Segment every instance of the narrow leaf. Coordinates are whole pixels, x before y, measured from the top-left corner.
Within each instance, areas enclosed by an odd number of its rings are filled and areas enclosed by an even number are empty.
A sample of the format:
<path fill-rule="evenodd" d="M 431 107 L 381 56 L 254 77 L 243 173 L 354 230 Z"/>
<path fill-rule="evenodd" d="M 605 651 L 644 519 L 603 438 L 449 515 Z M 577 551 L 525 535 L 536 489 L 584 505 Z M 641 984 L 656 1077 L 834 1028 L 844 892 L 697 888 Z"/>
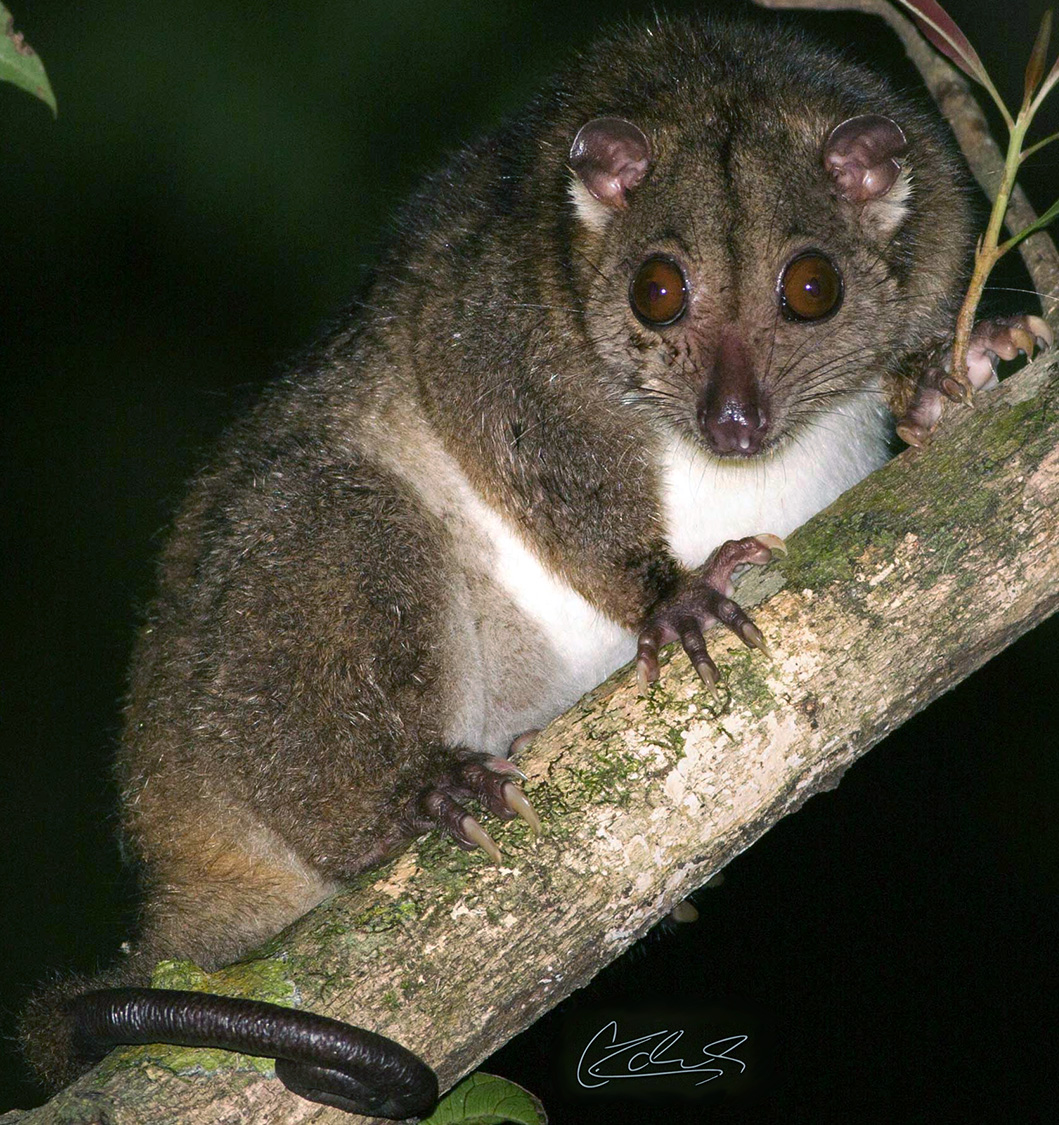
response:
<path fill-rule="evenodd" d="M 1059 132 L 1056 132 L 1035 143 L 1031 146 L 1023 151 L 1019 158 L 1021 163 L 1032 157 L 1038 151 L 1054 141 L 1059 140 Z"/>
<path fill-rule="evenodd" d="M 1034 113 L 1044 99 L 1059 80 L 1059 57 L 1057 57 L 1047 77 L 1037 93 L 1032 109 Z"/>
<path fill-rule="evenodd" d="M 0 2 L 0 81 L 7 81 L 38 97 L 50 107 L 53 113 L 57 115 L 57 103 L 39 56 L 26 41 L 21 33 L 15 31 L 13 18 L 4 5 Z"/>
<path fill-rule="evenodd" d="M 1035 221 L 1001 245 L 998 249 L 998 256 L 1002 255 L 1033 233 L 1046 227 L 1059 218 L 1059 199 L 1050 208 Z"/>
<path fill-rule="evenodd" d="M 969 76 L 983 85 L 987 85 L 987 76 L 984 66 L 972 45 L 952 18 L 935 0 L 896 0 L 909 11 L 920 30 L 931 43 Z"/>
<path fill-rule="evenodd" d="M 1052 12 L 1049 8 L 1043 15 L 1036 39 L 1026 68 L 1024 90 L 1024 106 L 1030 102 L 1043 77 L 1047 53 L 1050 40 L 1052 23 Z"/>

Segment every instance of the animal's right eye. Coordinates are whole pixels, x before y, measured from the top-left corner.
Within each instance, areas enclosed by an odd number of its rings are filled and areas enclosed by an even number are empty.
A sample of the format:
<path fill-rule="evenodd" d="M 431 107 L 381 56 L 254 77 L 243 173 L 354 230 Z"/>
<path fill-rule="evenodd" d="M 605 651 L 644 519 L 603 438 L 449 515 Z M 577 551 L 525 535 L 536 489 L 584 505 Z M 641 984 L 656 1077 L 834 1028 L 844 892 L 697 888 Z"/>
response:
<path fill-rule="evenodd" d="M 651 327 L 670 325 L 678 320 L 685 311 L 687 303 L 687 287 L 684 275 L 678 264 L 668 257 L 654 256 L 646 260 L 635 273 L 630 284 L 630 304 L 633 311 L 642 322 Z"/>

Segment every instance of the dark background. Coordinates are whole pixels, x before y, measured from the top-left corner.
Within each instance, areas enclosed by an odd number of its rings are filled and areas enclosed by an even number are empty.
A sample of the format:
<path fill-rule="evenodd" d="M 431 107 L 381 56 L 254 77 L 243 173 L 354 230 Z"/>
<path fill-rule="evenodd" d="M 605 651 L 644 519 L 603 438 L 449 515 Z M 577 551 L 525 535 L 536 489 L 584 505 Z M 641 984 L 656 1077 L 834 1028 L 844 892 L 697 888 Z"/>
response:
<path fill-rule="evenodd" d="M 237 410 L 355 291 L 395 205 L 444 152 L 514 110 L 568 50 L 623 13 L 649 14 L 652 3 L 374 0 L 262 6 L 231 3 L 23 3 L 15 20 L 44 59 L 61 107 L 59 119 L 13 86 L 0 87 L 3 452 L 2 626 L 3 910 L 0 1015 L 8 1038 L 26 991 L 50 972 L 107 961 L 131 927 L 134 888 L 113 839 L 115 794 L 109 772 L 127 658 L 166 520 L 203 451 Z M 554 1121 L 692 1120 L 705 1108 L 720 1120 L 940 1120 L 969 1107 L 977 1119 L 1028 1119 L 1056 1079 L 1053 962 L 1059 947 L 1055 657 L 1059 627 L 1049 622 L 858 762 L 836 792 L 815 799 L 728 868 L 723 887 L 700 894 L 701 922 L 649 939 L 489 1065 L 542 1095 Z M 580 1049 L 576 1013 L 615 1004 L 636 1010 L 715 1012 L 721 1035 L 755 1029 L 751 1084 L 720 1101 L 582 1106 L 566 1088 Z M 947 1 L 1013 103 L 1044 2 Z M 882 26 L 865 17 L 818 16 L 801 21 L 916 84 Z M 4 1044 L 0 1109 L 34 1100 L 9 1042 Z M 1057 192 L 1056 148 L 1039 155 L 1025 181 L 1040 210 Z"/>

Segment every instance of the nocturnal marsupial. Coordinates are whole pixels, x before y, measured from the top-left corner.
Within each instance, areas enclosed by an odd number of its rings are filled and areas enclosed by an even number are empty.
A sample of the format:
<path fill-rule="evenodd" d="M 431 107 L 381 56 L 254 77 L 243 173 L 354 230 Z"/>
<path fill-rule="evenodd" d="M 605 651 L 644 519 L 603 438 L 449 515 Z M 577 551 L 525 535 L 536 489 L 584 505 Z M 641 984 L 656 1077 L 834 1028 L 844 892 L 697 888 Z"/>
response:
<path fill-rule="evenodd" d="M 125 837 L 142 870 L 145 898 L 139 935 L 112 971 L 40 993 L 24 1021 L 28 1055 L 51 1083 L 67 1080 L 116 1042 L 210 1043 L 277 1057 L 277 1073 L 295 1091 L 350 1110 L 399 1117 L 426 1112 L 437 1096 L 433 1072 L 397 1044 L 303 1011 L 145 987 L 157 960 L 178 957 L 213 969 L 243 955 L 360 873 L 437 827 L 463 847 L 498 851 L 468 806 L 536 822 L 507 751 L 632 657 L 645 687 L 658 676 L 658 648 L 678 639 L 708 685 L 717 679 L 702 633 L 718 620 L 759 648 L 764 640 L 729 594 L 733 568 L 767 561 L 785 535 L 887 459 L 894 431 L 886 386 L 952 332 L 971 239 L 962 177 L 938 123 L 874 75 L 786 31 L 755 24 L 661 19 L 601 38 L 495 134 L 458 152 L 410 201 L 361 301 L 225 438 L 177 514 L 133 661 L 119 761 Z M 1024 317 L 978 332 L 978 362 L 1046 335 L 1041 321 Z"/>

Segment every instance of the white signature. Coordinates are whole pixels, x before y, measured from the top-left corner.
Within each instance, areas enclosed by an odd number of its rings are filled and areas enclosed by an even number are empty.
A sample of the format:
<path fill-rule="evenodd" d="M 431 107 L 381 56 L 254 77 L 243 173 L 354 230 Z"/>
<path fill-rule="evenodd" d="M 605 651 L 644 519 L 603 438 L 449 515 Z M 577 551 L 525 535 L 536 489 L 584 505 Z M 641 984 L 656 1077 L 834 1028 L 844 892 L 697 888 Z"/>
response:
<path fill-rule="evenodd" d="M 595 1034 L 583 1051 L 577 1067 L 577 1081 L 585 1088 L 601 1087 L 613 1079 L 654 1077 L 665 1075 L 693 1074 L 701 1077 L 694 1085 L 703 1085 L 723 1075 L 725 1064 L 735 1064 L 742 1073 L 747 1065 L 730 1053 L 747 1041 L 747 1035 L 736 1035 L 713 1041 L 702 1048 L 703 1061 L 689 1064 L 679 1057 L 666 1057 L 667 1052 L 685 1035 L 683 1030 L 663 1030 L 629 1040 L 619 1041 L 617 1021 L 610 1021 Z M 609 1042 L 604 1038 L 609 1031 Z"/>

